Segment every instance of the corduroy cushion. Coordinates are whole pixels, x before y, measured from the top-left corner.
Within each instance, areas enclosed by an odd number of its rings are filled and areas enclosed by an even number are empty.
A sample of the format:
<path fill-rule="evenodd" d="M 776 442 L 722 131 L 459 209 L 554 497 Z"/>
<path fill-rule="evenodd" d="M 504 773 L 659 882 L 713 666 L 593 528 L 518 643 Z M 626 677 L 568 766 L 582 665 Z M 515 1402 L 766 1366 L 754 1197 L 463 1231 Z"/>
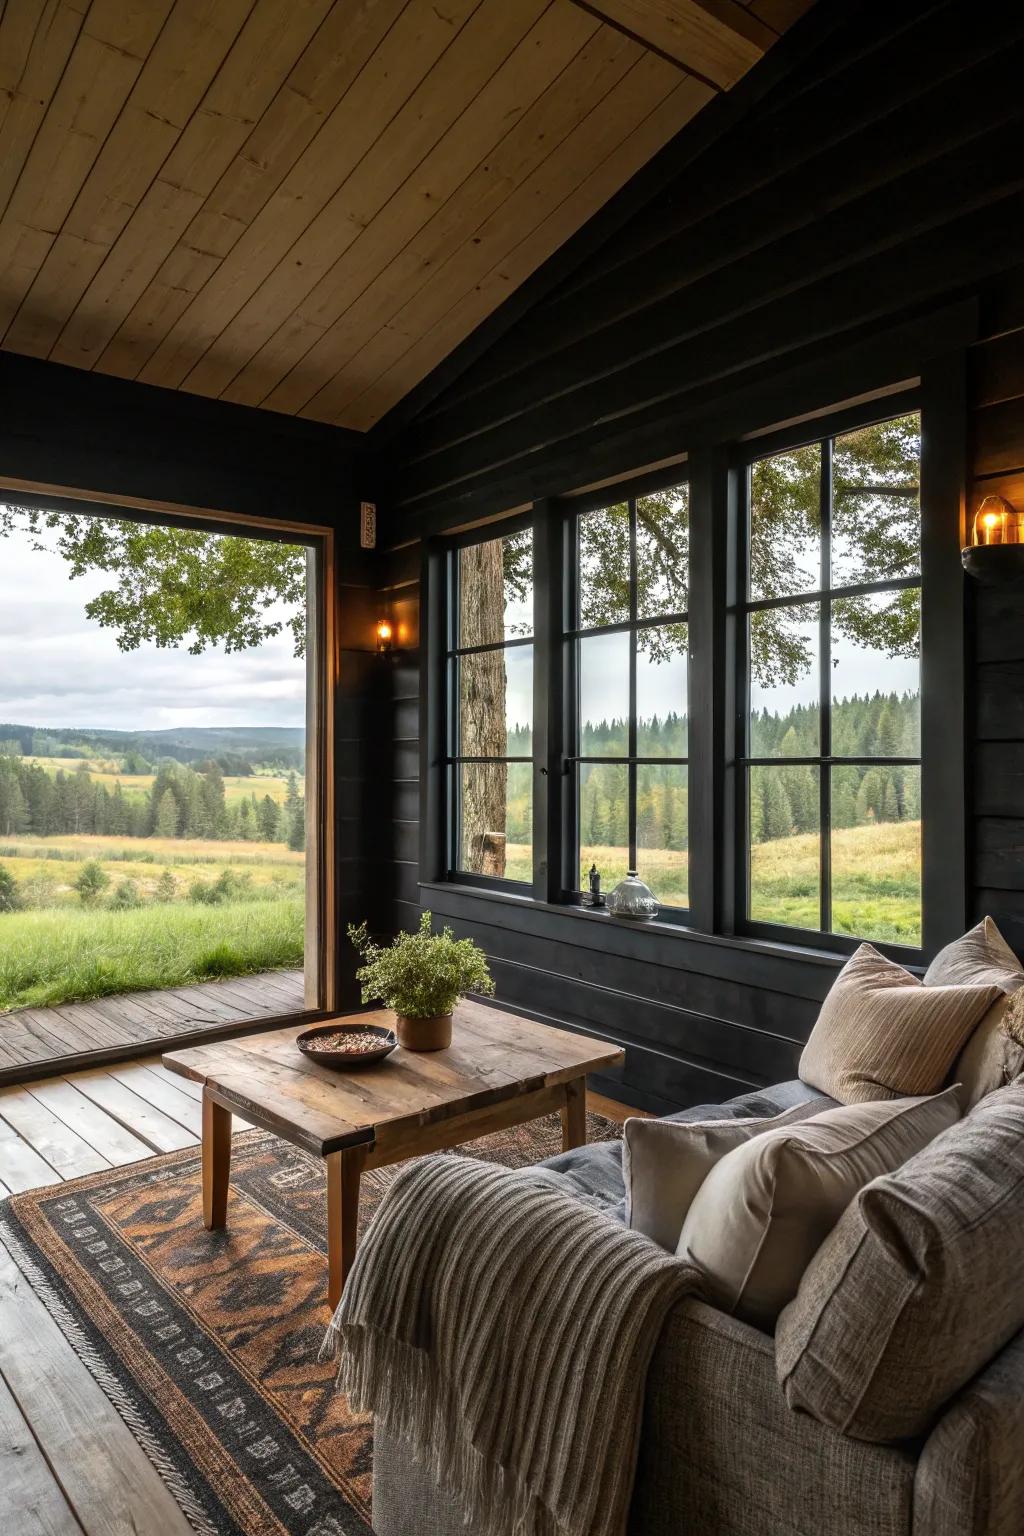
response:
<path fill-rule="evenodd" d="M 810 1099 L 770 1118 L 716 1118 L 696 1122 L 635 1118 L 625 1120 L 623 1143 L 623 1168 L 626 1190 L 626 1225 L 643 1233 L 671 1253 L 675 1251 L 685 1217 L 701 1185 L 712 1167 L 732 1150 L 761 1133 L 806 1119 L 820 1111 L 820 1101 Z"/>
<path fill-rule="evenodd" d="M 881 1443 L 923 1433 L 944 1404 L 1024 1326 L 1024 1081 L 990 1094 L 973 1111 L 897 1171 L 876 1180 L 862 1190 L 806 1270 L 797 1295 L 779 1319 L 776 1341 L 778 1377 L 791 1407 L 804 1409 L 826 1424 L 859 1439 Z"/>
<path fill-rule="evenodd" d="M 956 1057 L 984 1014 L 1002 995 L 996 984 L 925 986 L 901 966 L 883 957 L 872 945 L 862 944 L 840 973 L 825 1000 L 799 1063 L 799 1077 L 845 1104 L 934 1093 L 946 1082 Z"/>
<path fill-rule="evenodd" d="M 974 928 L 939 952 L 926 971 L 924 986 L 973 985 L 995 985 L 1002 994 L 988 1010 L 972 1033 L 952 1068 L 951 1079 L 961 1084 L 963 1109 L 971 1108 L 990 1092 L 1009 1083 L 1024 1070 L 1024 1045 L 1011 1038 L 1005 1027 L 1005 1018 L 1013 994 L 1024 985 L 1024 968 L 1001 934 L 992 917 L 987 917 Z"/>
<path fill-rule="evenodd" d="M 898 1167 L 959 1118 L 959 1099 L 955 1088 L 933 1097 L 879 1101 L 829 1110 L 796 1124 L 765 1132 L 725 1155 L 708 1173 L 691 1204 L 679 1237 L 677 1254 L 700 1270 L 703 1293 L 717 1306 L 761 1328 L 772 1326 L 782 1307 L 796 1295 L 804 1270 L 855 1194 L 880 1174 Z"/>

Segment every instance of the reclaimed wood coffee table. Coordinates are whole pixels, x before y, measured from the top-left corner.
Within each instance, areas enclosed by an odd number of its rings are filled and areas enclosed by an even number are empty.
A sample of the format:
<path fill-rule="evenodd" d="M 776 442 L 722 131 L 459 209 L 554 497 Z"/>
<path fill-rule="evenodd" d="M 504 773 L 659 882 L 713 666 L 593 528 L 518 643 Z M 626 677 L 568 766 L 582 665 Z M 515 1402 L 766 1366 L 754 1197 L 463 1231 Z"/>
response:
<path fill-rule="evenodd" d="M 413 1053 L 399 1048 L 377 1065 L 342 1073 L 317 1064 L 299 1052 L 294 1040 L 303 1026 L 295 1026 L 164 1054 L 164 1066 L 203 1085 L 202 1156 L 204 1223 L 209 1230 L 226 1226 L 233 1114 L 323 1158 L 327 1168 L 329 1305 L 336 1307 L 355 1253 L 360 1179 L 362 1171 L 447 1148 L 560 1110 L 565 1150 L 586 1142 L 586 1074 L 622 1061 L 623 1051 L 583 1035 L 551 1027 L 467 1000 L 455 1009 L 452 1046 L 439 1052 Z M 389 1024 L 392 1016 L 381 1012 L 343 1016 L 367 1023 Z"/>

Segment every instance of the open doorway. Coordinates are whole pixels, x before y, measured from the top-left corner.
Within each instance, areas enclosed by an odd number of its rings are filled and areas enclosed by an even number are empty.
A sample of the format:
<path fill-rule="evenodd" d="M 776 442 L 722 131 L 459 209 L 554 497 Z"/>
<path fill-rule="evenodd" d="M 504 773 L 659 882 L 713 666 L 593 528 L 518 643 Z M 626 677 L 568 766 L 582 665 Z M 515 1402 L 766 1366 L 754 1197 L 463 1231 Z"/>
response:
<path fill-rule="evenodd" d="M 60 1063 L 61 1069 L 160 1045 L 317 1010 L 330 1000 L 319 938 L 327 875 L 319 831 L 325 822 L 325 632 L 329 535 L 291 525 L 265 529 L 0 493 L 0 622 L 6 663 L 0 676 L 0 1080 L 13 1081 Z"/>

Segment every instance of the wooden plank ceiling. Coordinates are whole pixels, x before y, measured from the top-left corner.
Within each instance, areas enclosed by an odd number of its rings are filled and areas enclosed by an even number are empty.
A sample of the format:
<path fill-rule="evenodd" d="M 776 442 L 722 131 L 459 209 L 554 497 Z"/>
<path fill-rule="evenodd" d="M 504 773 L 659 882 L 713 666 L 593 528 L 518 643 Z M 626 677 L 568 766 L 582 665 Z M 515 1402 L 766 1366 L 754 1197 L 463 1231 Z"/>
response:
<path fill-rule="evenodd" d="M 0 334 L 5 349 L 149 383 L 365 430 L 399 401 L 708 102 L 742 76 L 809 0 L 470 0 L 0 0 Z"/>

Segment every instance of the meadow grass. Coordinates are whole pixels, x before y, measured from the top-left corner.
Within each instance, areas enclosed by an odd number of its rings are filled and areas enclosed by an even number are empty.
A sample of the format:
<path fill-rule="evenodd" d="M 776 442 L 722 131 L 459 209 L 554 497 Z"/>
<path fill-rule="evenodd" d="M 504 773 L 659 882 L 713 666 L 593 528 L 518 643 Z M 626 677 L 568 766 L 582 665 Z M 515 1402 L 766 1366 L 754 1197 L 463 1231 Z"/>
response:
<path fill-rule="evenodd" d="M 288 849 L 284 844 L 243 840 L 215 840 L 153 837 L 135 838 L 121 835 L 65 834 L 44 838 L 18 834 L 0 843 L 0 860 L 19 858 L 73 862 L 96 858 L 102 862 L 193 865 L 198 864 L 241 864 L 251 866 L 273 864 L 302 869 L 305 853 Z"/>
<path fill-rule="evenodd" d="M 110 878 L 109 895 L 122 880 L 134 879 L 144 900 L 154 899 L 163 870 L 170 869 L 177 883 L 177 895 L 185 898 L 193 881 L 212 882 L 229 866 L 243 876 L 254 894 L 302 896 L 304 876 L 304 855 L 276 844 L 202 842 L 198 840 L 104 838 L 97 836 L 40 840 L 37 844 L 23 838 L 0 847 L 0 860 L 33 906 L 31 881 L 45 880 L 48 886 L 44 905 L 79 905 L 73 884 L 85 860 L 96 859 Z M 3 930 L 0 926 L 0 946 L 3 942 Z"/>
<path fill-rule="evenodd" d="M 186 903 L 149 906 L 135 910 L 50 909 L 0 915 L 0 1010 L 29 1006 L 41 1007 L 140 990 L 171 988 L 227 977 L 283 968 L 299 968 L 303 962 L 304 902 L 294 898 L 228 903 L 212 907 Z"/>
<path fill-rule="evenodd" d="M 832 915 L 834 932 L 917 947 L 921 940 L 920 822 L 872 824 L 834 831 L 832 842 Z M 816 835 L 806 834 L 754 845 L 751 862 L 751 918 L 759 922 L 812 929 L 819 927 L 819 843 Z M 662 904 L 683 907 L 687 905 L 688 857 L 687 853 L 639 849 L 638 870 Z M 591 863 L 597 863 L 606 893 L 626 873 L 627 851 L 619 847 L 585 847 L 581 849 L 582 889 Z M 531 851 L 527 845 L 509 844 L 505 874 L 512 880 L 532 880 Z"/>

